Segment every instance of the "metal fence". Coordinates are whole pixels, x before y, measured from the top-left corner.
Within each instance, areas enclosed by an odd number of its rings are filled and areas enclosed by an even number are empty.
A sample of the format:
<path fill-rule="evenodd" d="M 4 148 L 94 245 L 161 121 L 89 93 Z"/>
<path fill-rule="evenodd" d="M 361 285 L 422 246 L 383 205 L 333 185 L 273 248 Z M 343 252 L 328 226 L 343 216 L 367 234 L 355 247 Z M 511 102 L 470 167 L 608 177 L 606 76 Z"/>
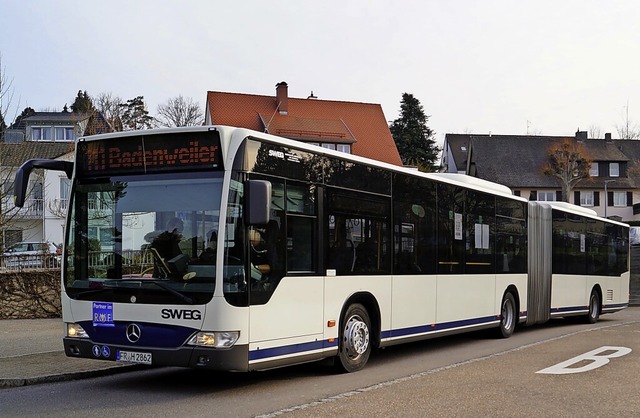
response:
<path fill-rule="evenodd" d="M 50 268 L 60 268 L 62 260 L 59 254 L 44 254 L 22 255 L 0 255 L 0 269 L 4 271 Z M 151 253 L 147 251 L 135 250 L 126 250 L 122 252 L 122 268 L 130 271 L 138 269 L 143 270 L 153 266 L 153 259 Z M 95 251 L 88 254 L 88 264 L 89 268 L 100 270 L 102 269 L 106 270 L 114 265 L 114 255 L 112 251 Z"/>

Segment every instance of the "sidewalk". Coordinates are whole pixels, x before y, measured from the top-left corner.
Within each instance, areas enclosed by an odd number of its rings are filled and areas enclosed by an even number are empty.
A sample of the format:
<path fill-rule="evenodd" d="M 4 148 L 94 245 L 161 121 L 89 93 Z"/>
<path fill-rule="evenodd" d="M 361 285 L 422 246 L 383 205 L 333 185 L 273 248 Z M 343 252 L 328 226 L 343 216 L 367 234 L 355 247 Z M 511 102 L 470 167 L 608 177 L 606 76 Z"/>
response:
<path fill-rule="evenodd" d="M 87 377 L 104 375 L 127 371 L 138 366 L 106 361 L 97 361 L 89 359 L 68 358 L 64 353 L 62 338 L 64 332 L 62 319 L 49 319 L 0 320 L 0 389 L 42 383 L 76 379 L 82 377 Z"/>

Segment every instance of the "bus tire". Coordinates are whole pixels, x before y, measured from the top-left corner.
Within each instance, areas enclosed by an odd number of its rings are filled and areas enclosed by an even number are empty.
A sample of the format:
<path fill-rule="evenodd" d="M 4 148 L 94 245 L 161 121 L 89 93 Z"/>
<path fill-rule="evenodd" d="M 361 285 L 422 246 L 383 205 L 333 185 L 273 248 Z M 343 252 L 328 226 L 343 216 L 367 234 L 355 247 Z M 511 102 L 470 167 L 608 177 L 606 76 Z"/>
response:
<path fill-rule="evenodd" d="M 596 323 L 599 319 L 601 307 L 600 297 L 597 291 L 594 289 L 591 293 L 589 300 L 588 307 L 588 313 L 584 319 L 586 323 L 592 324 Z"/>
<path fill-rule="evenodd" d="M 515 299 L 512 293 L 506 292 L 501 303 L 500 320 L 499 328 L 498 333 L 498 337 L 503 338 L 508 338 L 514 333 L 516 325 L 517 320 Z"/>
<path fill-rule="evenodd" d="M 343 372 L 354 372 L 362 369 L 366 364 L 372 351 L 371 332 L 371 321 L 368 312 L 364 306 L 356 303 L 349 306 L 344 315 L 341 321 L 341 327 L 339 335 L 339 350 L 336 361 L 337 369 Z"/>

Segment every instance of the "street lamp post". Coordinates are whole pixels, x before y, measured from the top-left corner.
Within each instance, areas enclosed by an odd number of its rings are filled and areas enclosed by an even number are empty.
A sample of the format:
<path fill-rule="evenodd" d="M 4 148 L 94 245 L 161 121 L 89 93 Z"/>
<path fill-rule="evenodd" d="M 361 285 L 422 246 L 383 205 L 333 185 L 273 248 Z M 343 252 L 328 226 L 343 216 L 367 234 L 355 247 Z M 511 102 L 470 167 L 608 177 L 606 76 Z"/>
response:
<path fill-rule="evenodd" d="M 604 190 L 605 194 L 604 198 L 605 202 L 604 207 L 604 216 L 606 219 L 607 215 L 608 197 L 608 195 L 607 189 L 608 183 L 616 181 L 615 179 L 610 179 L 612 180 L 605 180 L 604 183 Z"/>

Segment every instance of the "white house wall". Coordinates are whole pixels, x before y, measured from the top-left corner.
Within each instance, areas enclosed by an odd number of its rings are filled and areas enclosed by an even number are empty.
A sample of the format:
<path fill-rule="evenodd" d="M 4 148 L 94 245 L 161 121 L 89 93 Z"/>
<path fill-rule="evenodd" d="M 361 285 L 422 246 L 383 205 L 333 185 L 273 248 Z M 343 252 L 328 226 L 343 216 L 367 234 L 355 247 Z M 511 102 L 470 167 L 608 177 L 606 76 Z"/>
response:
<path fill-rule="evenodd" d="M 53 210 L 59 207 L 60 197 L 60 178 L 66 178 L 66 173 L 59 171 L 45 170 L 44 191 L 44 224 L 42 229 L 41 236 L 44 236 L 44 240 L 57 244 L 62 243 L 64 238 L 64 227 L 65 219 L 63 213 L 66 215 L 66 210 L 62 213 L 58 210 Z M 62 160 L 72 161 L 74 154 L 69 153 L 57 159 Z"/>
<path fill-rule="evenodd" d="M 619 216 L 624 221 L 640 219 L 639 215 L 633 216 L 633 206 L 617 207 L 610 206 L 606 208 L 606 213 L 607 217 L 614 216 Z M 600 190 L 600 206 L 587 207 L 594 210 L 595 210 L 598 215 L 604 217 L 605 211 L 606 197 L 604 197 L 604 190 Z M 537 188 L 533 189 L 516 189 L 520 191 L 520 196 L 528 198 L 533 190 L 540 192 L 546 192 L 551 191 L 555 193 L 557 189 L 548 189 Z M 634 192 L 633 197 L 633 202 L 640 202 L 640 192 Z M 569 199 L 569 203 L 575 204 L 573 191 L 580 191 L 580 189 L 574 189 L 570 194 Z"/>

